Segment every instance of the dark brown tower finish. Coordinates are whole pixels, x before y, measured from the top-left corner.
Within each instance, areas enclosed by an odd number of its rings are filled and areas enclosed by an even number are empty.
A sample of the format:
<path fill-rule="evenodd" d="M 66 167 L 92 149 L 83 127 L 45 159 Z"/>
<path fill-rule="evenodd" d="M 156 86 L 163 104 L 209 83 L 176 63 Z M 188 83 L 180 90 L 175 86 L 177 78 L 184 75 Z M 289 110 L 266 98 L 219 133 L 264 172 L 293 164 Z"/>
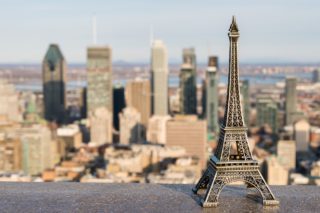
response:
<path fill-rule="evenodd" d="M 259 166 L 257 161 L 253 159 L 248 144 L 247 131 L 242 114 L 242 109 L 240 99 L 238 57 L 238 44 L 239 32 L 237 24 L 234 17 L 233 17 L 229 32 L 230 49 L 229 50 L 229 64 L 228 87 L 227 99 L 225 109 L 224 121 L 221 127 L 218 145 L 214 155 L 210 159 L 208 167 L 193 190 L 195 194 L 200 189 L 206 189 L 206 193 L 202 201 L 202 207 L 208 207 L 217 206 L 218 202 L 218 197 L 224 186 L 232 182 L 241 181 L 245 182 L 249 188 L 256 188 L 258 192 L 260 192 L 264 205 L 278 205 L 279 203 L 275 198 L 270 189 L 266 183 L 259 170 Z"/>

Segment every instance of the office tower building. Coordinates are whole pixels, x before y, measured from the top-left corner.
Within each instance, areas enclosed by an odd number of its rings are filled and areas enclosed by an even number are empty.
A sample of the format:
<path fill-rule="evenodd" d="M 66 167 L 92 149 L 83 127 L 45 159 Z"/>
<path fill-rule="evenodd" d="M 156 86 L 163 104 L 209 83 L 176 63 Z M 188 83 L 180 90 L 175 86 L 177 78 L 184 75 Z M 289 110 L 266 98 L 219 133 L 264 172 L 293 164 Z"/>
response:
<path fill-rule="evenodd" d="M 60 50 L 58 45 L 54 44 L 51 44 L 47 52 L 43 61 L 42 67 L 43 83 L 43 88 L 44 116 L 46 120 L 51 121 L 55 121 L 59 123 L 65 122 L 66 97 L 66 63 L 65 59 Z"/>
<path fill-rule="evenodd" d="M 104 144 L 108 144 L 112 143 L 112 131 L 113 133 L 112 124 L 112 116 L 110 111 L 105 107 L 99 107 L 94 110 L 91 114 L 89 119 L 90 123 L 90 132 L 91 142 L 99 146 Z"/>
<path fill-rule="evenodd" d="M 312 74 L 312 81 L 313 83 L 317 83 L 320 82 L 320 69 L 315 69 Z"/>
<path fill-rule="evenodd" d="M 21 162 L 22 158 L 21 148 L 21 144 L 20 139 L 16 136 L 10 137 L 10 133 L 9 135 L 8 132 L 5 131 L 0 133 L 0 170 L 4 172 L 17 172 L 21 171 L 22 167 Z"/>
<path fill-rule="evenodd" d="M 278 133 L 278 110 L 277 103 L 269 97 L 259 97 L 258 95 L 257 100 L 256 106 L 257 110 L 257 125 L 260 127 L 267 125 L 272 129 L 272 133 L 274 134 Z"/>
<path fill-rule="evenodd" d="M 119 126 L 119 116 L 118 116 L 121 111 L 126 107 L 125 98 L 125 90 L 123 86 L 119 85 L 115 85 L 113 89 L 113 101 L 114 105 L 113 110 L 113 125 L 115 129 L 115 130 L 119 131 L 120 127 Z"/>
<path fill-rule="evenodd" d="M 208 67 L 206 71 L 206 77 L 203 92 L 203 101 L 202 99 L 203 107 L 203 118 L 206 118 L 208 127 L 208 134 L 217 136 L 218 134 L 219 129 L 218 114 L 218 108 L 219 106 L 218 99 L 219 101 L 218 86 L 219 81 L 218 76 L 218 57 L 214 56 L 210 56 L 212 57 L 209 57 Z"/>
<path fill-rule="evenodd" d="M 320 128 L 318 127 L 313 127 L 315 126 L 311 127 L 310 132 L 310 146 L 313 147 L 319 147 L 320 145 Z"/>
<path fill-rule="evenodd" d="M 297 168 L 296 167 L 296 142 L 292 140 L 279 140 L 277 144 L 277 157 L 279 162 L 284 168 L 289 170 Z"/>
<path fill-rule="evenodd" d="M 86 116 L 85 112 L 86 110 L 86 89 L 84 88 L 74 88 L 76 89 L 68 90 L 67 93 L 67 103 L 66 118 L 68 122 L 66 123 L 72 123 L 87 117 Z"/>
<path fill-rule="evenodd" d="M 3 121 L 4 122 L 8 123 L 13 122 L 21 122 L 23 118 L 22 110 L 20 109 L 19 96 L 18 92 L 15 90 L 15 86 L 12 84 L 7 83 L 6 81 L 0 80 L 0 116 Z"/>
<path fill-rule="evenodd" d="M 81 94 L 80 97 L 80 102 L 81 118 L 83 119 L 87 118 L 87 89 L 88 88 L 84 87 L 80 89 Z"/>
<path fill-rule="evenodd" d="M 132 107 L 136 109 L 141 115 L 141 124 L 146 128 L 148 124 L 148 121 L 150 117 L 151 113 L 151 92 L 150 81 L 147 80 L 137 79 L 132 81 L 127 82 L 126 89 L 126 104 L 128 107 Z"/>
<path fill-rule="evenodd" d="M 57 145 L 56 141 L 52 140 L 51 132 L 48 127 L 37 125 L 33 125 L 35 126 L 20 129 L 18 134 L 21 135 L 20 137 L 22 149 L 22 168 L 25 173 L 31 175 L 37 175 L 47 169 L 53 168 L 54 165 L 59 161 L 59 157 L 57 153 Z"/>
<path fill-rule="evenodd" d="M 63 143 L 63 146 L 66 150 L 70 150 L 74 148 L 79 149 L 83 145 L 82 140 L 82 134 L 78 125 L 76 124 L 71 124 L 66 126 L 60 127 L 57 130 L 57 136 L 60 142 Z"/>
<path fill-rule="evenodd" d="M 107 46 L 94 46 L 88 48 L 87 53 L 87 80 L 88 84 L 87 89 L 87 104 L 89 113 L 100 107 L 104 107 L 112 113 L 113 111 L 113 97 L 112 74 L 112 57 L 111 48 Z"/>
<path fill-rule="evenodd" d="M 179 88 L 172 91 L 174 89 L 171 89 L 172 93 L 169 95 L 169 99 L 170 113 L 173 114 L 180 114 L 180 93 Z M 169 90 L 170 92 L 170 89 Z"/>
<path fill-rule="evenodd" d="M 184 49 L 183 52 L 183 63 L 180 72 L 180 87 L 179 85 L 180 93 L 180 113 L 188 115 L 189 114 L 197 114 L 197 99 L 196 70 L 196 59 L 195 52 L 194 48 L 190 48 L 188 49 Z"/>
<path fill-rule="evenodd" d="M 245 124 L 249 127 L 250 125 L 250 91 L 249 80 L 245 79 L 247 80 L 243 80 L 240 85 L 240 90 L 243 106 L 242 105 L 243 109 L 244 119 Z"/>
<path fill-rule="evenodd" d="M 296 142 L 296 148 L 297 152 L 306 152 L 309 150 L 310 136 L 310 129 L 311 131 L 310 124 L 305 120 L 300 120 L 294 124 L 294 139 Z"/>
<path fill-rule="evenodd" d="M 145 130 L 143 126 L 141 124 L 141 114 L 135 108 L 131 107 L 127 107 L 119 114 L 120 128 L 120 143 L 122 144 L 141 143 L 143 138 L 144 138 Z"/>
<path fill-rule="evenodd" d="M 112 57 L 111 48 L 107 46 L 93 46 L 87 48 L 87 110 L 89 119 L 94 121 L 95 127 L 91 126 L 90 128 L 91 136 L 91 141 L 96 143 L 100 145 L 104 143 L 112 143 L 113 106 L 113 97 L 112 74 Z M 100 118 L 96 116 L 107 116 Z"/>
<path fill-rule="evenodd" d="M 289 171 L 282 166 L 279 162 L 276 156 L 271 156 L 266 160 L 267 168 L 267 176 L 266 178 L 269 185 L 286 185 L 288 184 L 289 176 Z"/>
<path fill-rule="evenodd" d="M 177 115 L 172 119 L 167 121 L 166 134 L 166 146 L 180 146 L 186 149 L 187 154 L 194 156 L 200 159 L 201 168 L 205 168 L 207 160 L 206 154 L 207 134 L 207 124 L 205 120 L 198 120 L 196 115 L 187 115 L 189 116 L 181 115 Z"/>
<path fill-rule="evenodd" d="M 152 114 L 157 115 L 164 116 L 168 114 L 168 58 L 167 51 L 166 47 L 163 42 L 159 40 L 155 40 L 152 44 L 151 51 L 151 80 L 152 100 L 151 104 L 152 108 Z"/>
<path fill-rule="evenodd" d="M 196 76 L 196 58 L 195 49 L 193 48 L 184 48 L 183 51 L 183 64 L 190 64 L 192 66 L 193 72 L 193 76 L 197 77 Z"/>
<path fill-rule="evenodd" d="M 285 117 L 286 121 L 286 125 L 291 125 L 293 124 L 295 120 L 294 119 L 295 114 L 297 111 L 297 93 L 296 89 L 297 83 L 297 79 L 293 77 L 291 77 L 286 79 L 285 92 L 285 96 L 286 100 L 285 105 L 285 113 L 286 113 Z"/>
<path fill-rule="evenodd" d="M 147 132 L 147 141 L 151 143 L 161 144 L 165 145 L 166 143 L 166 122 L 172 118 L 168 115 L 165 116 L 152 116 L 149 120 Z"/>

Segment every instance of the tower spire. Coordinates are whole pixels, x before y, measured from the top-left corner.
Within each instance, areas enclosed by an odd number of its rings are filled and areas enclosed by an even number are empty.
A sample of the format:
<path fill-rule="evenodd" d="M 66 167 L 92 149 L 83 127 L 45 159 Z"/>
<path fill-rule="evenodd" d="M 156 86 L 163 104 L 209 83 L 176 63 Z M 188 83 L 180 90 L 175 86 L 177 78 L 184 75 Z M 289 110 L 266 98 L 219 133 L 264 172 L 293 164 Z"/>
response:
<path fill-rule="evenodd" d="M 233 33 L 231 32 L 239 32 L 238 27 L 237 25 L 235 16 L 232 17 L 232 22 L 230 26 L 229 31 L 229 32 Z"/>

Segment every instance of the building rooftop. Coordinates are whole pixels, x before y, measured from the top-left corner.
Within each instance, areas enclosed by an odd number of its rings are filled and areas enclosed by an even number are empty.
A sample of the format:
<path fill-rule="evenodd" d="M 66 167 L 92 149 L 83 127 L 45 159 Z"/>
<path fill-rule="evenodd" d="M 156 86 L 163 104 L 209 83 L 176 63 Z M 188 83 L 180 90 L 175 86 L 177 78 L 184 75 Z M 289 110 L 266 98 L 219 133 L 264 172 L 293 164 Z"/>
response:
<path fill-rule="evenodd" d="M 191 193 L 192 185 L 167 185 L 145 184 L 106 184 L 90 183 L 86 184 L 82 183 L 0 183 L 0 204 L 2 212 L 129 212 L 217 212 L 257 212 L 267 210 L 266 212 L 317 212 L 320 207 L 320 188 L 313 186 L 281 186 L 271 187 L 274 193 L 280 201 L 280 207 L 268 208 L 264 207 L 254 199 L 245 196 L 245 191 L 243 187 L 233 186 L 226 187 L 220 196 L 218 208 L 204 209 L 199 205 L 199 197 Z"/>

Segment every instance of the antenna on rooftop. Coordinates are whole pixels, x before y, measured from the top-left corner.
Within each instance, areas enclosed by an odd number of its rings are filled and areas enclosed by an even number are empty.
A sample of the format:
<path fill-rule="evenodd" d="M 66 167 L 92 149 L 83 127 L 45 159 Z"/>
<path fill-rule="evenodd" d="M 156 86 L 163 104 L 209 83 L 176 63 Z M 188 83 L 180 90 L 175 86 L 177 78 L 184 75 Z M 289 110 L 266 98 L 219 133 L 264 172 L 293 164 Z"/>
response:
<path fill-rule="evenodd" d="M 150 28 L 150 45 L 151 47 L 154 40 L 154 35 L 153 26 L 151 23 Z"/>
<path fill-rule="evenodd" d="M 92 33 L 93 39 L 92 37 L 93 41 L 93 44 L 96 45 L 97 43 L 97 24 L 96 15 L 93 15 L 92 22 Z"/>

